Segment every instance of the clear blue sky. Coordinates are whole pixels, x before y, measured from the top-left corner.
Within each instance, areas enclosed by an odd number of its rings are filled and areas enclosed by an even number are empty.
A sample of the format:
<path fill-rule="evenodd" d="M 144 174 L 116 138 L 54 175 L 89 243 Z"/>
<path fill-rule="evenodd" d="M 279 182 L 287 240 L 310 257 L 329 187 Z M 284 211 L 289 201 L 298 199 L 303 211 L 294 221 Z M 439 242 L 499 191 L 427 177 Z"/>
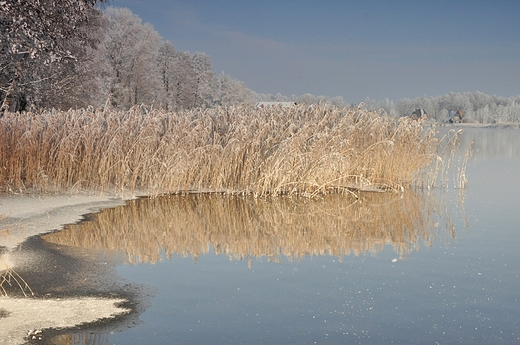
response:
<path fill-rule="evenodd" d="M 401 98 L 443 95 L 450 92 L 481 92 L 507 97 L 520 95 L 520 0 L 461 0 L 401 1 L 383 0 L 343 1 L 247 0 L 243 1 L 203 0 L 112 0 L 108 5 L 129 8 L 146 22 L 151 23 L 163 38 L 171 41 L 177 50 L 206 52 L 211 58 L 214 71 L 218 74 L 222 71 L 244 82 L 254 91 L 264 93 L 281 93 L 286 95 L 310 93 L 315 95 L 342 96 L 349 102 L 359 102 L 368 97 L 378 100 L 388 98 L 396 101 Z"/>

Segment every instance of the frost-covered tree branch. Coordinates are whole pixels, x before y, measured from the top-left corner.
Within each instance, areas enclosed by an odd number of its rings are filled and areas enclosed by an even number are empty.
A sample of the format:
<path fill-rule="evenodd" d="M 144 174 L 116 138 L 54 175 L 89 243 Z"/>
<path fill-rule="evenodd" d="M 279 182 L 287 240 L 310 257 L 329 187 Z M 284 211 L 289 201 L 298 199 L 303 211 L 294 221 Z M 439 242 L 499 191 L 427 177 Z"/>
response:
<path fill-rule="evenodd" d="M 75 60 L 84 53 L 87 48 L 96 45 L 96 40 L 87 29 L 99 12 L 94 5 L 105 0 L 5 0 L 0 2 L 0 32 L 2 36 L 1 55 L 5 60 L 10 62 L 8 77 L 9 86 L 4 96 L 4 100 L 0 112 L 0 118 L 5 111 L 12 110 L 16 90 L 23 72 L 24 66 L 28 65 L 26 60 L 37 60 L 46 67 L 64 60 Z"/>

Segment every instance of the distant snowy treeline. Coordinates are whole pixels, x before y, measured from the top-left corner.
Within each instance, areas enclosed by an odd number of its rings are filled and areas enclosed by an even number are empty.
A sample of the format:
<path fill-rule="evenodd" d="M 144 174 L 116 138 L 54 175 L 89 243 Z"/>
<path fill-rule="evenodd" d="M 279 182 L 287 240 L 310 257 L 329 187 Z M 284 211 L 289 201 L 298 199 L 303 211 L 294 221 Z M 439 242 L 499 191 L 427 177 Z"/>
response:
<path fill-rule="evenodd" d="M 462 110 L 464 117 L 464 122 L 479 123 L 485 124 L 494 123 L 520 123 L 520 96 L 506 98 L 494 95 L 489 95 L 476 91 L 478 92 L 451 93 L 441 96 L 425 96 L 413 99 L 404 98 L 395 102 L 389 99 L 379 100 L 373 100 L 368 98 L 363 101 L 364 107 L 370 110 L 375 110 L 384 109 L 386 113 L 392 116 L 408 116 L 416 109 L 423 109 L 428 115 L 428 119 L 438 122 L 444 122 L 448 121 L 450 112 Z M 295 102 L 299 104 L 312 104 L 322 102 L 326 102 L 338 106 L 356 106 L 357 104 L 347 102 L 340 96 L 335 97 L 317 96 L 311 94 L 307 94 L 300 96 L 286 96 L 279 94 L 256 94 L 258 101 L 274 101 Z"/>
<path fill-rule="evenodd" d="M 425 96 L 413 99 L 401 99 L 395 103 L 387 99 L 382 101 L 374 101 L 367 99 L 365 102 L 367 107 L 372 108 L 383 108 L 388 114 L 399 116 L 408 115 L 415 109 L 420 108 L 425 110 L 428 115 L 428 118 L 438 122 L 446 122 L 449 118 L 450 111 L 455 111 L 462 110 L 464 115 L 464 122 L 477 123 L 520 123 L 520 96 L 506 98 L 494 95 L 489 95 L 476 91 L 478 92 L 451 93 L 441 96 Z"/>

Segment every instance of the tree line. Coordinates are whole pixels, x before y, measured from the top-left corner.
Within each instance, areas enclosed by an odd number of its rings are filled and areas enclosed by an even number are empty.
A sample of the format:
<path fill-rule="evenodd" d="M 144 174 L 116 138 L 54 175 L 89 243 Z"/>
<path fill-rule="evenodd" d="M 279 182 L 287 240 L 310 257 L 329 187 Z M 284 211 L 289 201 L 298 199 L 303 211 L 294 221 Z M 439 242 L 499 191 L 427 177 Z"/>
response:
<path fill-rule="evenodd" d="M 422 109 L 426 112 L 429 119 L 435 122 L 444 123 L 449 120 L 451 112 L 461 111 L 463 115 L 463 122 L 485 124 L 495 124 L 520 123 L 520 95 L 513 97 L 503 97 L 495 95 L 488 95 L 477 90 L 476 92 L 451 93 L 439 96 L 425 96 L 412 99 L 404 98 L 394 102 L 388 99 L 377 101 L 366 99 L 365 104 L 370 109 L 384 109 L 386 113 L 392 116 L 408 116 L 416 109 Z"/>
<path fill-rule="evenodd" d="M 119 109 L 127 109 L 138 104 L 144 104 L 173 111 L 192 108 L 255 102 L 255 93 L 243 83 L 224 73 L 217 75 L 213 72 L 210 57 L 202 52 L 192 53 L 176 50 L 171 42 L 163 40 L 151 24 L 145 23 L 128 9 L 109 7 L 103 10 L 97 8 L 97 0 L 27 1 L 7 0 L 5 4 L 5 10 L 0 12 L 0 32 L 3 38 L 0 44 L 0 95 L 2 102 L 2 111 L 22 111 L 30 109 L 53 108 L 65 109 L 107 105 Z"/>
<path fill-rule="evenodd" d="M 384 113 L 394 117 L 410 116 L 417 109 L 423 109 L 429 119 L 435 122 L 444 123 L 449 120 L 451 112 L 462 111 L 463 116 L 463 122 L 487 124 L 504 123 L 520 123 L 520 95 L 508 98 L 495 95 L 490 95 L 477 91 L 476 92 L 450 93 L 440 96 L 424 96 L 413 99 L 403 98 L 395 102 L 389 99 L 377 100 L 367 98 L 362 102 L 364 107 L 369 110 L 378 111 L 382 109 Z M 256 98 L 262 101 L 293 102 L 300 104 L 312 104 L 324 102 L 340 107 L 356 107 L 360 104 L 345 101 L 341 96 L 332 97 L 322 96 L 317 96 L 310 94 L 286 96 L 279 94 L 257 94 Z"/>
<path fill-rule="evenodd" d="M 224 73 L 214 74 L 210 57 L 201 51 L 193 53 L 177 50 L 171 42 L 165 41 L 153 27 L 125 8 L 99 8 L 106 0 L 50 0 L 30 1 L 6 0 L 1 2 L 3 8 L 0 14 L 0 97 L 2 103 L 0 118 L 4 111 L 22 111 L 31 109 L 56 108 L 61 109 L 109 106 L 118 109 L 127 109 L 135 105 L 143 104 L 171 111 L 196 108 L 204 108 L 237 104 L 253 104 L 259 101 L 295 102 L 299 104 L 312 104 L 324 102 L 340 107 L 358 105 L 345 101 L 342 96 L 331 97 L 308 94 L 287 96 L 280 94 L 266 94 L 256 93 L 248 88 L 246 84 Z M 432 121 L 447 122 L 451 111 L 463 111 L 465 121 L 480 123 L 520 123 L 520 96 L 507 98 L 487 95 L 481 92 L 468 93 L 451 93 L 436 97 L 425 96 L 413 99 L 404 98 L 397 101 L 364 99 L 364 106 L 370 110 L 382 109 L 391 116 L 408 116 L 416 109 L 423 109 Z"/>

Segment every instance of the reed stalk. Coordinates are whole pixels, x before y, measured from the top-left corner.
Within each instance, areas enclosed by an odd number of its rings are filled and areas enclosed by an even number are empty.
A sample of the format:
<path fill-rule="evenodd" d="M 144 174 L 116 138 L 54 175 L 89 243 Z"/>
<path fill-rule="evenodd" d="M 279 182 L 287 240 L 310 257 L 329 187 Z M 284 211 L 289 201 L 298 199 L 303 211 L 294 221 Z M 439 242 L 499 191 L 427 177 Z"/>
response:
<path fill-rule="evenodd" d="M 2 254 L 0 257 L 0 296 L 2 295 L 7 296 L 8 292 L 8 289 L 15 287 L 19 288 L 19 289 L 23 294 L 26 298 L 28 295 L 34 295 L 33 291 L 24 279 L 15 271 L 10 263 L 9 264 L 8 254 Z"/>

